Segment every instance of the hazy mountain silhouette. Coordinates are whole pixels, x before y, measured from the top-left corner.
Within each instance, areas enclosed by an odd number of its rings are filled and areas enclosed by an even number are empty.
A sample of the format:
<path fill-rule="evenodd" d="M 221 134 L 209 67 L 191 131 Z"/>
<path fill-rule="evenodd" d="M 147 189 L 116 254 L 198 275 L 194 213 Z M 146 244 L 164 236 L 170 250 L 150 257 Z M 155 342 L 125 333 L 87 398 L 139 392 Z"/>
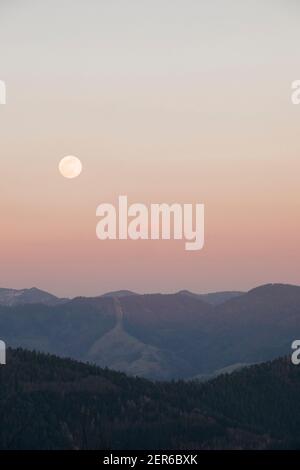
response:
<path fill-rule="evenodd" d="M 106 366 L 132 374 L 154 379 L 184 378 L 214 374 L 218 370 L 229 367 L 233 370 L 241 364 L 251 364 L 268 360 L 290 353 L 293 340 L 299 336 L 300 330 L 300 287 L 280 284 L 271 284 L 256 288 L 244 294 L 238 293 L 225 302 L 214 305 L 203 300 L 203 296 L 182 292 L 176 294 L 118 295 L 111 294 L 92 298 L 80 297 L 70 300 L 54 301 L 54 304 L 32 302 L 18 305 L 0 306 L 0 336 L 9 346 L 40 350 Z"/>
<path fill-rule="evenodd" d="M 121 290 L 117 291 L 114 291 L 103 294 L 102 297 L 114 297 L 118 298 L 135 295 L 139 295 L 137 293 L 127 290 Z"/>
<path fill-rule="evenodd" d="M 225 302 L 226 301 L 244 294 L 244 292 L 238 291 L 228 291 L 214 292 L 203 294 L 198 294 L 191 292 L 187 290 L 182 290 L 177 293 L 182 294 L 188 295 L 190 296 L 199 298 L 206 302 L 211 304 L 212 305 L 217 305 Z"/>
<path fill-rule="evenodd" d="M 19 290 L 6 288 L 0 288 L 0 305 L 12 306 L 19 305 L 27 304 L 42 303 L 48 305 L 55 305 L 63 302 L 68 299 L 61 299 L 49 293 L 36 288 L 24 289 Z"/>

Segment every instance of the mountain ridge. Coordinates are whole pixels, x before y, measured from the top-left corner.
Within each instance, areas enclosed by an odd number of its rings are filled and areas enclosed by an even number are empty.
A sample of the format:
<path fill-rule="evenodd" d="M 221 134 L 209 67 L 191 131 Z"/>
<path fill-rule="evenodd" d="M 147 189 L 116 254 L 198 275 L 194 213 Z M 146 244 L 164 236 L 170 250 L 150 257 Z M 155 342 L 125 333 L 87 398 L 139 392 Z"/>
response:
<path fill-rule="evenodd" d="M 186 379 L 195 376 L 210 376 L 225 368 L 230 368 L 236 364 L 247 364 L 263 362 L 289 353 L 292 343 L 300 332 L 300 287 L 283 284 L 267 284 L 213 305 L 207 302 L 200 296 L 183 293 L 167 294 L 155 294 L 88 297 L 78 297 L 53 304 L 29 303 L 6 306 L 0 305 L 0 336 L 9 346 L 33 349 L 89 362 L 155 380 Z"/>
<path fill-rule="evenodd" d="M 24 304 L 39 303 L 43 303 L 47 305 L 53 305 L 67 301 L 67 299 L 59 298 L 54 295 L 42 290 L 35 287 L 30 288 L 19 289 L 5 288 L 0 288 L 0 304 L 3 305 L 12 306 Z"/>
<path fill-rule="evenodd" d="M 221 303 L 231 298 L 246 293 L 241 291 L 219 291 L 207 293 L 201 293 L 197 294 L 187 290 L 183 290 L 172 293 L 139 293 L 128 290 L 120 290 L 107 292 L 103 294 L 88 296 L 79 295 L 72 298 L 60 297 L 36 287 L 29 288 L 18 289 L 10 288 L 0 288 L 0 305 L 19 305 L 29 303 L 41 303 L 53 305 L 59 303 L 71 301 L 77 298 L 90 299 L 94 299 L 102 297 L 114 297 L 121 298 L 129 296 L 158 295 L 185 295 L 197 298 L 201 298 L 214 305 Z"/>

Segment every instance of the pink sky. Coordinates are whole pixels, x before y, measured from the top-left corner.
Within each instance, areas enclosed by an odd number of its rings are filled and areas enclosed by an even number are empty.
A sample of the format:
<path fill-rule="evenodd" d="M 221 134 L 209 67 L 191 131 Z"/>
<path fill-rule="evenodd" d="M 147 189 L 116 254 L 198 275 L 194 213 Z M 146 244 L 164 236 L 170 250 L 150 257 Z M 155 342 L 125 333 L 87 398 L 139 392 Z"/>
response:
<path fill-rule="evenodd" d="M 130 289 L 142 292 L 170 292 L 185 288 L 199 292 L 230 289 L 247 289 L 265 282 L 300 283 L 299 265 L 300 201 L 299 186 L 300 164 L 300 106 L 292 106 L 290 98 L 290 83 L 300 77 L 300 61 L 295 48 L 300 39 L 298 5 L 279 2 L 238 1 L 216 2 L 210 6 L 191 0 L 187 9 L 178 1 L 144 2 L 117 2 L 118 9 L 93 1 L 87 9 L 85 2 L 72 2 L 72 21 L 68 20 L 71 2 L 65 0 L 39 4 L 30 0 L 26 4 L 19 2 L 0 2 L 0 31 L 1 79 L 7 82 L 7 104 L 0 106 L 1 177 L 0 286 L 18 288 L 36 286 L 61 295 L 95 295 L 109 290 Z M 204 203 L 206 215 L 205 248 L 199 252 L 185 252 L 182 241 L 98 241 L 95 234 L 97 205 L 103 202 L 116 203 L 119 194 L 128 194 L 129 202 L 152 203 Z M 60 158 L 72 153 L 81 159 L 84 171 L 78 179 L 69 181 L 61 177 L 57 168 Z"/>

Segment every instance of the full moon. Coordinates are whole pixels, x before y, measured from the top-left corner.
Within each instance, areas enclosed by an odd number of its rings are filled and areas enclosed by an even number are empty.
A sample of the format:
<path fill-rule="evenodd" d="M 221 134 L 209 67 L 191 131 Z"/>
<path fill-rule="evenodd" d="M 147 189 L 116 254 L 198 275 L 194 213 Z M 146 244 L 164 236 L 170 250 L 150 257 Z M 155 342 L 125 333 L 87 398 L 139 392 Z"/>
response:
<path fill-rule="evenodd" d="M 59 170 L 62 176 L 70 179 L 78 177 L 82 171 L 82 164 L 80 160 L 76 157 L 74 156 L 66 156 L 60 161 L 59 166 Z"/>

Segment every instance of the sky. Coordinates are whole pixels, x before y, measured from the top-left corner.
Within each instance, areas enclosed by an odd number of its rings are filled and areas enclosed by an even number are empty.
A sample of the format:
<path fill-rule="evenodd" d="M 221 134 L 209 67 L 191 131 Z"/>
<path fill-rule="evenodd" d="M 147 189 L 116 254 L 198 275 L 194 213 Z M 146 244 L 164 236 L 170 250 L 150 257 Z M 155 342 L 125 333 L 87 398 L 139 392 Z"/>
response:
<path fill-rule="evenodd" d="M 6 82 L 8 103 L 0 106 L 0 286 L 18 288 L 35 286 L 63 296 L 97 295 L 110 290 L 129 289 L 139 292 L 174 292 L 181 289 L 203 292 L 219 290 L 245 290 L 264 283 L 277 282 L 300 284 L 300 189 L 300 106 L 291 105 L 291 82 L 300 78 L 300 3 L 295 0 L 213 0 L 209 2 L 202 0 L 71 0 L 0 0 L 0 79 Z M 130 203 L 205 203 L 205 247 L 197 252 L 184 251 L 183 241 L 101 241 L 96 238 L 96 207 L 103 202 L 117 203 L 118 195 L 127 195 Z M 79 157 L 84 169 L 77 179 L 67 180 L 58 173 L 59 160 L 69 154 Z"/>

